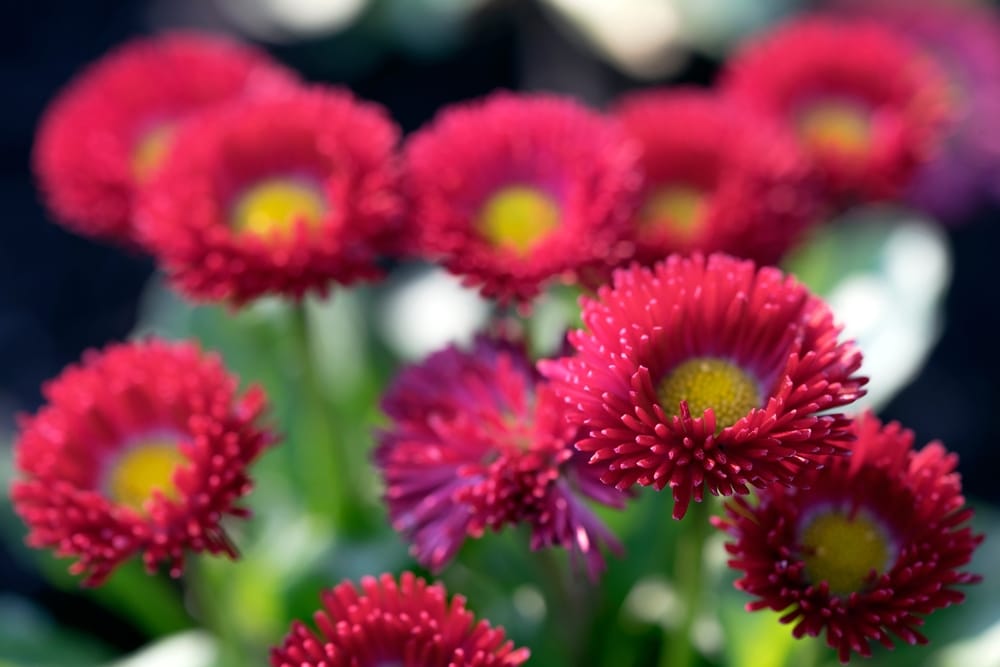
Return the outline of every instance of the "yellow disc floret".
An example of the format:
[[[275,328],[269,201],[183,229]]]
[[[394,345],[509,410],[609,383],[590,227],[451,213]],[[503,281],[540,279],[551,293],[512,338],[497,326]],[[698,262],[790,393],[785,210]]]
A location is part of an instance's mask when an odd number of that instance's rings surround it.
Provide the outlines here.
[[[859,513],[852,517],[836,510],[818,515],[807,524],[802,532],[800,540],[804,549],[803,559],[807,577],[814,583],[826,581],[832,594],[845,595],[863,590],[870,572],[883,573],[888,568],[891,554],[891,546],[882,529],[874,520]]]
[[[558,206],[552,198],[539,190],[531,187],[521,186],[510,186],[502,189],[488,199],[479,212],[476,222],[476,228],[485,238],[496,246],[509,248],[522,255],[527,253],[548,234],[558,226],[560,214]]]
[[[174,135],[174,126],[167,124],[161,124],[144,133],[138,140],[133,148],[131,158],[131,167],[134,177],[141,182],[146,181],[161,164],[169,148]]]
[[[327,209],[326,201],[321,192],[307,183],[290,178],[274,178],[261,181],[246,191],[237,201],[233,213],[233,227],[240,232],[267,238],[274,235],[283,236],[290,235],[298,221],[303,221],[311,228],[315,228],[321,221]]]
[[[107,489],[111,499],[118,504],[125,505],[137,510],[142,510],[145,502],[152,497],[153,490],[158,489],[168,498],[177,498],[177,490],[173,482],[174,471],[187,460],[179,450],[176,442],[164,439],[151,439],[129,447],[115,463],[108,478]]]
[[[871,129],[870,120],[862,110],[856,106],[844,103],[827,102],[810,106],[799,118],[799,134],[806,144],[817,149],[834,151],[848,155],[862,155],[869,150],[871,141]]]
[[[758,384],[754,377],[732,362],[723,359],[708,357],[698,357],[684,362],[672,369],[660,382],[658,394],[662,407],[668,415],[680,415],[680,401],[686,401],[692,416],[699,419],[705,410],[711,408],[716,416],[716,433],[733,424],[761,404],[761,396]]]
[[[705,216],[707,205],[705,194],[698,189],[686,186],[668,186],[654,191],[646,200],[640,216],[640,225],[664,225],[682,238],[691,238],[698,229]]]

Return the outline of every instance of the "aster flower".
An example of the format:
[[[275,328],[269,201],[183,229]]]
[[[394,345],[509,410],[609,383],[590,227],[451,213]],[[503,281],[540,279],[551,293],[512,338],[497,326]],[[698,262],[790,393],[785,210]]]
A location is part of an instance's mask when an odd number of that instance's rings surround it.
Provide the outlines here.
[[[802,470],[811,468],[850,439],[850,420],[832,410],[861,397],[866,379],[855,376],[862,358],[853,344],[838,342],[838,329],[827,306],[793,279],[772,268],[756,269],[752,263],[716,253],[708,258],[672,256],[651,270],[637,266],[615,272],[613,284],[600,288],[595,299],[582,298],[582,319],[587,328],[570,332],[569,341],[577,354],[557,361],[539,362],[541,372],[552,380],[556,391],[573,409],[569,416],[588,433],[575,447],[590,454],[590,464],[602,470],[602,481],[623,490],[635,484],[673,488],[674,518],[682,519],[691,500],[702,501],[705,490],[718,495],[748,494],[749,487],[792,482]]]
[[[915,452],[912,433],[893,423],[883,426],[874,416],[866,415],[856,420],[850,457],[828,457],[825,469],[808,471],[801,486],[792,488],[772,487],[760,493],[758,505],[741,498],[727,503],[726,516],[714,522],[735,539],[727,545],[731,566],[745,573],[735,586],[756,598],[747,609],[790,610],[781,621],[794,624],[794,636],[826,634],[827,642],[846,663],[852,652],[869,657],[873,640],[892,648],[892,634],[912,645],[928,642],[918,629],[927,613],[963,601],[964,595],[953,587],[978,581],[978,577],[961,570],[983,538],[964,525],[973,512],[964,505],[959,475],[955,472],[957,458],[936,441]]]
[[[144,243],[162,264],[175,287],[196,300],[227,300],[237,305],[268,293],[300,298],[310,289],[324,294],[332,280],[342,284],[378,276],[377,253],[394,230],[399,209],[393,153],[399,131],[381,107],[357,100],[344,90],[316,87],[236,102],[193,119],[177,134],[174,150],[145,190],[139,206],[138,223]]]
[[[182,571],[185,550],[223,553],[235,558],[236,551],[219,522],[226,516],[244,517],[249,513],[235,503],[252,488],[246,468],[273,440],[256,422],[265,408],[265,397],[259,387],[237,396],[237,383],[215,355],[205,355],[193,343],[170,343],[155,340],[113,345],[100,352],[88,352],[80,365],[71,366],[43,388],[48,404],[32,416],[23,418],[15,448],[16,466],[22,477],[11,486],[15,509],[29,527],[28,543],[35,548],[53,548],[59,557],[76,557],[70,572],[87,574],[85,584],[98,585],[121,562],[140,552],[149,571],[165,560],[176,578]]]
[[[678,89],[660,89],[625,96],[614,113],[629,134],[639,141],[643,150],[641,163],[645,176],[641,207],[632,223],[637,245],[635,259],[649,266],[675,252],[720,251],[774,265],[784,253],[820,215],[822,191],[811,165],[793,138],[771,122],[706,91]]]
[[[405,571],[397,582],[391,574],[362,578],[360,591],[349,581],[321,594],[323,608],[314,615],[318,635],[296,620],[281,647],[272,649],[271,667],[378,667],[382,665],[399,665],[403,667],[517,667],[525,662],[531,653],[525,648],[515,649],[501,627],[493,628],[486,620],[477,622],[472,612],[466,609],[464,597],[456,596],[449,602],[442,584],[430,585],[423,579]]]
[[[415,557],[422,564],[437,571],[453,558],[467,537],[480,537],[487,528],[497,530],[509,524],[525,523],[532,528],[531,549],[562,545],[584,560],[591,577],[596,578],[605,565],[600,548],[620,549],[615,538],[583,502],[585,497],[616,508],[624,504],[624,495],[603,485],[573,446],[579,430],[565,421],[563,405],[535,372],[522,351],[511,345],[480,338],[468,353],[451,346],[402,371],[384,396],[383,407],[394,423],[381,434],[375,458],[385,480],[385,495],[393,525],[410,540]]]
[[[892,198],[906,186],[944,132],[948,89],[937,68],[907,41],[873,22],[811,17],[792,21],[749,43],[730,60],[722,88],[731,98],[793,127],[824,175],[833,196],[850,201]]]
[[[58,220],[79,234],[132,246],[136,244],[132,222],[134,198],[139,187],[157,169],[172,142],[176,127],[192,114],[223,101],[294,85],[296,75],[270,60],[263,52],[221,37],[191,33],[169,33],[159,37],[138,39],[120,46],[86,68],[50,105],[40,123],[33,158],[35,171],[46,202]]]
[[[836,9],[873,19],[907,37],[937,63],[946,77],[953,109],[953,122],[945,139],[931,161],[922,167],[907,191],[906,199],[946,223],[957,224],[962,222],[993,194],[1000,197],[1000,144],[997,140],[997,119],[1000,115],[1000,20],[993,9],[970,4],[927,0],[916,2],[905,0],[843,0],[831,4]]]
[[[418,251],[441,264],[453,273],[464,276],[468,284],[479,286],[485,295],[504,301],[528,302],[551,280],[588,280],[614,262],[628,231],[628,217],[637,185],[636,149],[613,123],[573,101],[550,95],[518,95],[500,92],[485,99],[448,108],[410,139],[405,154],[407,184],[411,202],[411,218],[419,236]]]

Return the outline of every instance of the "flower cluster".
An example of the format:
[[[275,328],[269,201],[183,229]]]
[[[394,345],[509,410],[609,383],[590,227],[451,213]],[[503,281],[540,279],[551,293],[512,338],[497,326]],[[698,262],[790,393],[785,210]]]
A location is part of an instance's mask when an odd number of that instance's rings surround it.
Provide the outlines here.
[[[744,573],[735,585],[754,597],[748,608],[782,610],[796,637],[823,633],[842,661],[896,638],[923,644],[922,617],[963,598],[955,586],[978,580],[963,570],[982,538],[972,532],[954,457],[936,442],[916,452],[905,428],[844,412],[864,391],[861,351],[843,338],[830,308],[798,280],[773,266],[828,214],[856,203],[910,194],[931,201],[943,167],[925,161],[942,141],[950,148],[938,160],[965,159],[973,120],[993,107],[978,102],[978,56],[970,55],[952,81],[909,40],[877,22],[833,15],[796,19],[745,44],[727,65],[718,90],[660,89],[626,95],[605,114],[560,95],[501,93],[448,107],[406,139],[385,109],[332,86],[308,85],[260,52],[215,37],[180,33],[129,43],[90,67],[54,101],[40,125],[34,159],[39,184],[52,213],[72,230],[153,254],[175,289],[191,299],[239,307],[268,294],[295,300],[384,275],[387,266],[410,257],[436,262],[496,302],[495,334],[447,347],[401,370],[381,397],[386,417],[371,458],[381,476],[389,519],[420,565],[438,573],[457,558],[465,540],[520,524],[529,532],[531,550],[561,546],[596,585],[619,541],[598,513],[625,508],[635,485],[670,491],[677,521],[708,495],[731,497],[713,524],[730,535],[731,567]],[[77,559],[70,569],[95,586],[134,555],[179,577],[188,551],[237,555],[222,521],[249,515],[240,502],[252,487],[248,468],[277,439],[261,421],[267,403],[261,388],[239,391],[236,377],[195,343],[147,339],[90,352],[45,387],[46,406],[21,420],[12,497],[33,546]],[[465,600],[408,572],[341,584],[324,593],[313,631],[298,621],[271,657],[272,667],[518,667],[530,654],[465,608]],[[569,331],[561,355],[537,360],[517,321],[554,282],[581,286],[581,328]],[[898,19],[937,49],[936,33],[920,19]],[[948,126],[955,106],[967,114],[966,125]]]

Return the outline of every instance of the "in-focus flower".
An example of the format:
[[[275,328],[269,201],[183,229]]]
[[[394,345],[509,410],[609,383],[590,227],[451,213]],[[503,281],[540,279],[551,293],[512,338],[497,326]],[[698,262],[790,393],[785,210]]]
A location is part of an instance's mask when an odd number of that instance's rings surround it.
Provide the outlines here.
[[[628,95],[618,106],[615,114],[628,133],[640,142],[643,151],[641,163],[645,176],[640,208],[632,223],[637,245],[635,259],[648,266],[675,252],[724,252],[765,264],[775,264],[808,226],[820,218],[823,194],[816,173],[793,137],[772,122],[708,92],[691,89],[663,89]]]
[[[227,301],[237,305],[268,293],[300,298],[310,290],[324,294],[332,281],[343,284],[380,275],[376,262],[380,250],[396,227],[399,205],[394,151],[399,131],[381,107],[359,100],[339,89],[311,88],[235,102],[193,119],[175,137],[175,148],[144,191],[139,205],[138,224],[142,240],[164,267],[173,284],[194,300]]]
[[[1000,197],[1000,81],[1000,19],[993,8],[971,4],[928,0],[917,2],[906,0],[840,0],[832,4],[837,9],[873,19],[907,37],[937,62],[947,79],[953,111],[953,122],[944,141],[931,160],[918,173],[907,192],[908,201],[929,212],[944,223],[957,224],[963,222],[991,196]]]
[[[907,185],[945,131],[948,102],[947,84],[934,64],[907,41],[874,22],[838,20],[824,17],[809,17],[792,21],[750,42],[732,58],[724,78],[724,91],[732,98],[793,128],[824,174],[832,195],[844,201],[892,198]]]
[[[387,665],[406,667],[517,667],[525,662],[530,654],[527,648],[516,649],[500,627],[493,628],[486,620],[477,622],[460,595],[449,600],[442,584],[431,584],[409,572],[403,572],[398,583],[391,574],[362,578],[360,591],[349,581],[321,594],[323,608],[313,616],[318,634],[296,620],[282,646],[271,651],[271,667],[381,667]]]
[[[479,338],[470,352],[449,347],[402,371],[384,396],[383,407],[393,424],[381,434],[375,457],[385,481],[385,496],[394,527],[406,536],[419,563],[438,571],[454,556],[468,536],[479,537],[487,527],[496,531],[509,524],[527,523],[532,529],[531,549],[561,545],[582,558],[592,578],[605,567],[601,547],[619,549],[616,539],[584,503],[585,497],[616,508],[624,505],[624,494],[601,483],[596,472],[586,465],[586,459],[572,448],[579,428],[566,422],[564,406],[535,372],[522,350],[511,345]]]
[[[217,356],[203,354],[194,343],[168,343],[154,339],[142,342],[112,345],[99,352],[88,352],[80,365],[71,366],[43,388],[48,403],[33,416],[23,418],[15,450],[16,466],[23,477],[12,485],[14,508],[29,527],[28,544],[38,548],[53,548],[59,557],[76,557],[70,572],[87,574],[86,585],[98,585],[119,563],[140,552],[150,572],[165,560],[172,576],[180,576],[186,550],[237,555],[220,522],[227,516],[245,517],[249,512],[235,503],[252,488],[246,469],[274,439],[257,421],[265,407],[265,396],[258,387],[238,396],[236,378],[228,374]]]
[[[747,494],[749,487],[793,482],[803,469],[811,468],[851,438],[849,418],[832,410],[861,397],[866,379],[855,376],[862,358],[852,343],[840,342],[830,309],[795,280],[772,268],[755,269],[753,263],[717,254],[684,258],[675,254],[651,270],[637,266],[615,272],[613,284],[600,288],[596,298],[582,298],[582,317],[586,328],[568,334],[576,355],[538,365],[573,411],[569,415],[590,435],[577,443],[577,449],[591,454],[590,464],[602,471],[602,481],[623,490],[635,484],[673,488],[674,518],[682,519],[691,500],[702,501],[705,490],[717,495]]]
[[[410,139],[406,152],[406,175],[411,204],[410,219],[420,238],[419,251],[498,300],[528,302],[552,279],[585,280],[592,274],[605,275],[628,231],[628,218],[638,183],[637,150],[615,124],[571,100],[549,95],[521,95],[499,93],[480,101],[449,107]]]
[[[978,582],[977,576],[961,571],[982,539],[965,524],[973,512],[965,506],[959,476],[955,471],[958,458],[936,442],[914,452],[913,433],[893,423],[883,426],[875,417],[865,414],[853,426],[858,439],[850,445],[851,456],[827,457],[824,469],[810,470],[802,479],[803,485],[787,489],[777,485],[760,492],[756,505],[740,497],[726,504],[727,516],[715,522],[735,539],[727,545],[731,566],[745,573],[735,585],[756,598],[747,609],[790,610],[781,621],[794,624],[794,636],[826,634],[827,642],[845,663],[853,652],[869,657],[873,640],[892,648],[892,634],[911,644],[928,642],[918,629],[927,613],[963,601],[964,595],[953,586]]]
[[[132,246],[136,245],[133,226],[134,198],[140,186],[156,171],[173,141],[176,127],[191,115],[220,102],[294,85],[296,75],[270,60],[265,53],[221,37],[192,33],[169,33],[160,37],[137,39],[117,48],[87,68],[56,97],[40,122],[33,158],[35,171],[46,201],[58,220],[79,234]]]

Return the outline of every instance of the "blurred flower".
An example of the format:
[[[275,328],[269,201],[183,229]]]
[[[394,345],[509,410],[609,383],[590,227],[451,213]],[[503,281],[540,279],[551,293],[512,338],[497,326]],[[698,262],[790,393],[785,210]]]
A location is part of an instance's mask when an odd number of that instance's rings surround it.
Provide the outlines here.
[[[907,185],[944,133],[949,91],[936,66],[908,43],[874,22],[844,21],[823,17],[810,17],[789,22],[750,42],[732,58],[724,78],[724,91],[735,99],[794,128],[806,149],[815,157],[833,195],[846,201],[891,198]]]
[[[810,470],[803,478],[803,485],[793,488],[774,486],[761,492],[758,505],[739,498],[726,504],[727,516],[715,523],[736,539],[726,547],[733,558],[729,565],[746,573],[735,585],[757,598],[747,606],[752,610],[793,608],[781,621],[795,624],[793,634],[816,636],[825,629],[827,642],[845,663],[853,652],[869,657],[871,640],[892,647],[891,633],[911,644],[928,642],[917,629],[923,622],[922,616],[965,599],[953,586],[977,582],[979,577],[961,571],[982,539],[963,524],[973,515],[962,497],[956,457],[936,442],[914,452],[912,433],[893,422],[884,426],[871,414],[860,417],[853,428],[857,435],[849,457],[828,457],[822,470]]]
[[[929,0],[914,2],[907,0],[842,0],[832,3],[834,8],[874,19],[910,39],[936,61],[947,78],[955,120],[939,150],[919,172],[906,195],[910,201],[946,223],[960,224],[978,209],[990,194],[1000,198],[1000,143],[997,139],[997,119],[1000,115],[1000,22],[994,9],[970,4]]]
[[[177,134],[174,150],[145,190],[139,204],[138,225],[143,242],[163,264],[172,282],[185,294],[197,300],[227,300],[238,305],[267,293],[300,298],[310,289],[324,294],[332,280],[343,284],[380,275],[375,259],[392,237],[400,209],[396,188],[394,153],[399,131],[379,105],[359,101],[345,91],[316,87],[234,103],[197,117]]]
[[[772,268],[755,269],[752,263],[717,254],[706,259],[699,254],[689,259],[674,255],[651,270],[636,266],[615,272],[613,285],[600,288],[595,299],[583,298],[582,319],[589,330],[575,330],[568,335],[577,355],[538,365],[568,404],[576,408],[569,414],[590,435],[575,446],[591,454],[590,463],[602,471],[602,481],[623,490],[635,484],[673,488],[674,518],[682,519],[692,498],[701,502],[705,490],[722,495],[749,493],[748,484],[761,487],[774,483],[793,483],[800,470],[812,468],[850,438],[850,419],[831,410],[859,398],[866,379],[855,376],[862,357],[853,344],[838,342],[838,329],[827,306],[793,279]]]
[[[216,355],[205,355],[192,343],[169,343],[153,339],[143,342],[112,345],[99,352],[88,352],[80,365],[71,366],[43,389],[48,404],[31,417],[24,417],[15,447],[16,464],[24,478],[11,486],[15,509],[29,527],[28,544],[40,548],[54,548],[58,556],[78,558],[70,572],[87,574],[86,585],[97,585],[123,560],[142,552],[147,569],[153,572],[161,561],[169,563],[171,576],[181,575],[185,549],[237,555],[220,522],[226,516],[247,516],[247,511],[234,504],[252,488],[246,467],[272,442],[272,436],[255,423],[265,408],[264,393],[257,387],[238,397],[236,377],[229,375]]]
[[[579,280],[591,271],[604,274],[625,235],[634,192],[637,187],[636,150],[614,124],[573,101],[549,95],[519,95],[499,93],[485,99],[444,109],[431,124],[413,135],[406,149],[408,187],[412,202],[410,217],[420,236],[420,251],[500,301],[529,301],[552,279]]]
[[[58,220],[79,234],[134,246],[133,205],[137,189],[158,169],[172,143],[179,124],[193,114],[219,103],[250,94],[261,94],[293,85],[296,75],[268,59],[267,54],[221,37],[191,33],[171,33],[158,37],[135,40],[117,48],[84,70],[51,103],[39,125],[33,160],[39,183],[47,203]]]
[[[720,251],[766,264],[775,264],[808,226],[820,217],[822,191],[813,169],[793,138],[785,135],[767,119],[757,117],[709,93],[692,89],[660,89],[629,95],[620,102],[615,114],[627,131],[643,145],[642,164],[645,175],[642,206],[632,224],[637,243],[636,259],[649,266],[674,252]]]
[[[615,507],[623,506],[625,495],[602,484],[583,456],[573,449],[579,428],[565,422],[565,408],[536,373],[522,351],[511,345],[479,338],[469,353],[450,347],[432,355],[421,364],[408,367],[396,379],[383,398],[383,407],[394,423],[381,434],[375,457],[385,479],[385,495],[393,525],[411,541],[418,562],[437,571],[455,556],[467,536],[479,537],[487,527],[497,531],[508,524],[527,523],[532,529],[532,549],[561,545],[582,557],[592,578],[604,568],[601,546],[619,549],[616,539],[583,502],[584,497]]]
[[[466,609],[464,597],[456,596],[448,602],[446,590],[439,584],[431,584],[405,571],[397,582],[391,574],[362,578],[360,591],[349,581],[321,594],[323,608],[314,615],[318,635],[296,620],[282,646],[271,651],[271,667],[377,667],[381,665],[403,665],[410,667],[517,667],[529,658],[528,648],[515,649],[501,627],[494,628],[486,621],[476,621],[472,613]]]

